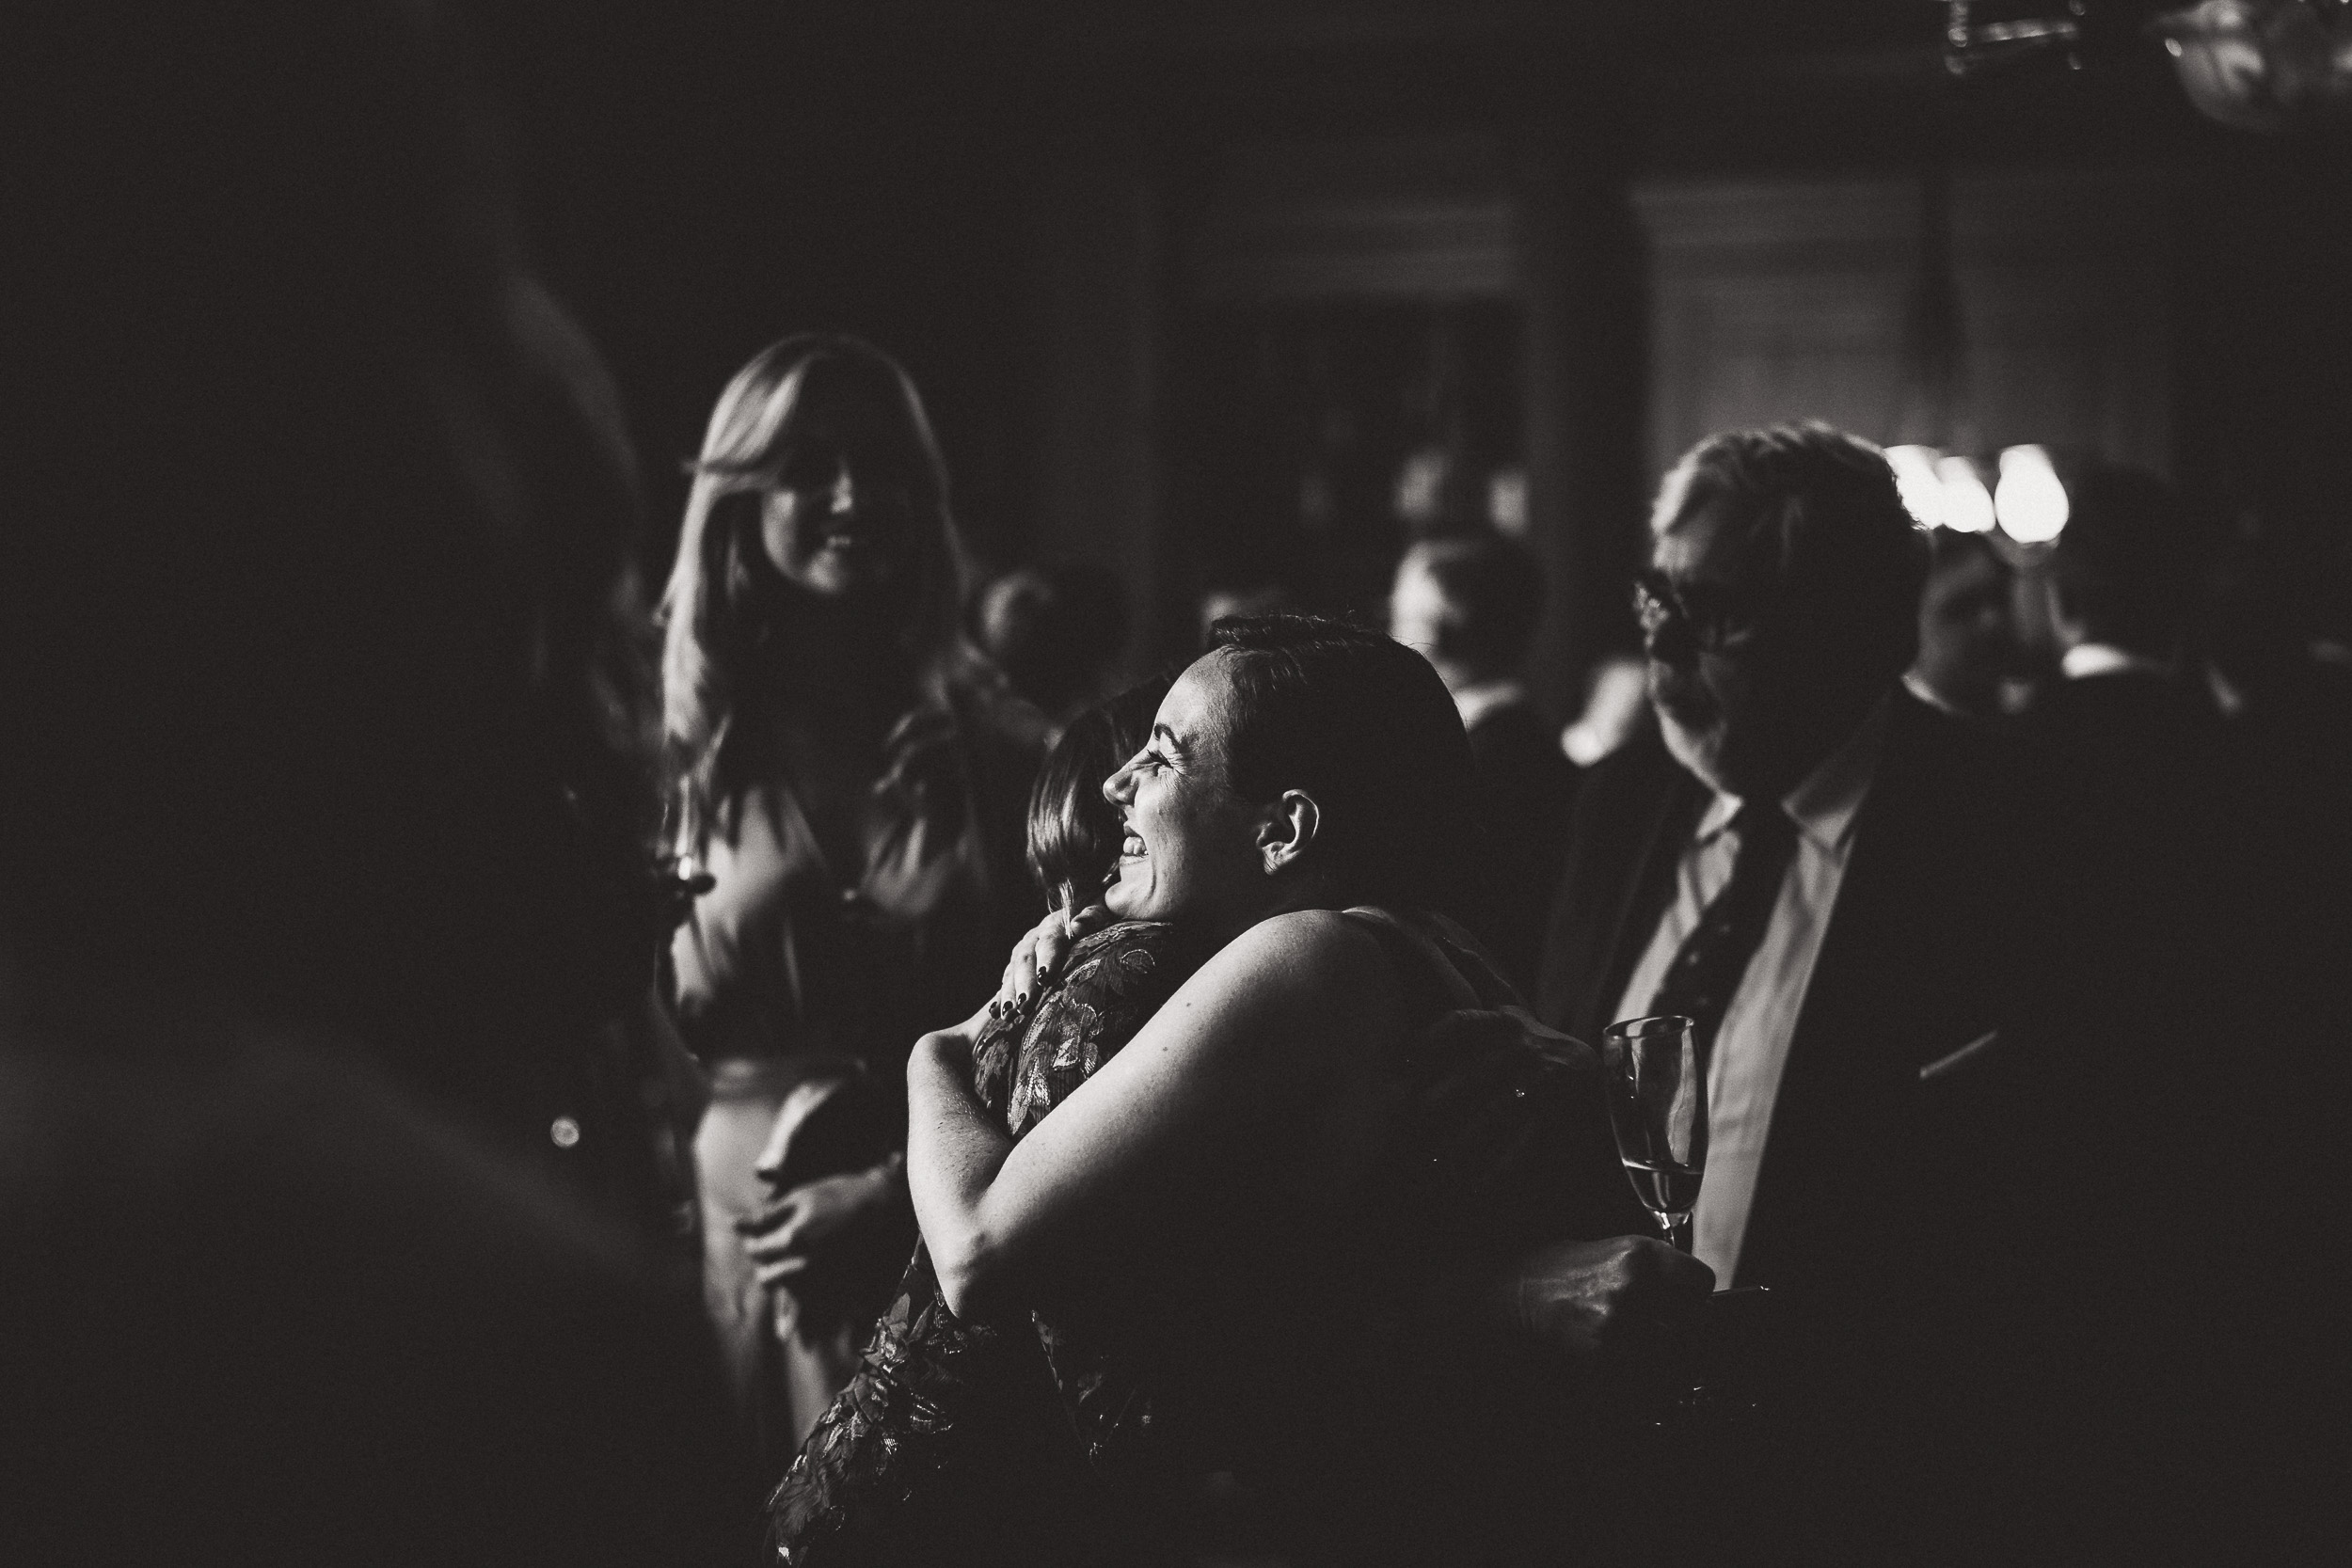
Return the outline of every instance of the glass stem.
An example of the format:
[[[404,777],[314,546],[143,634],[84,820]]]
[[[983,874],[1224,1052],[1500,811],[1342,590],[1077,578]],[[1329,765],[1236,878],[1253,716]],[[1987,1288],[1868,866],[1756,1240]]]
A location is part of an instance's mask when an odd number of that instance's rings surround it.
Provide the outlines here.
[[[1659,1215],[1666,1243],[1686,1255],[1692,1252],[1692,1218],[1689,1212],[1677,1215]]]

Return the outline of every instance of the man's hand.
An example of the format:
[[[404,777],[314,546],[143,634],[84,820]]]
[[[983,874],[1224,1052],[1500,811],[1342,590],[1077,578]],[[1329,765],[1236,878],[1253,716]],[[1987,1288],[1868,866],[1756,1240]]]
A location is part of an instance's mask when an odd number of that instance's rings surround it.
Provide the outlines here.
[[[1510,1340],[1585,1364],[1645,1361],[1670,1350],[1685,1325],[1710,1294],[1715,1280],[1710,1267],[1656,1239],[1624,1236],[1600,1241],[1548,1243],[1523,1256],[1488,1294],[1488,1306]]]
[[[988,1007],[994,1016],[1018,1016],[1034,1004],[1040,987],[1058,974],[1070,952],[1080,939],[1112,922],[1108,908],[1098,904],[1082,910],[1054,911],[1016,943],[997,995]]]

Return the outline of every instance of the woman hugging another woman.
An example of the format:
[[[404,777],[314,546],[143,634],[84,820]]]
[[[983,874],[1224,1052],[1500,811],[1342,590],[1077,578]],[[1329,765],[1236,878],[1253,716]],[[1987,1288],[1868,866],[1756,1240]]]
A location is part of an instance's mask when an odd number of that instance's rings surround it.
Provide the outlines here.
[[[1101,786],[1118,831],[1115,862],[1063,867],[1072,904],[1102,875],[1114,925],[1085,938],[1041,990],[1025,942],[1001,999],[958,1028],[924,1036],[909,1063],[909,1177],[926,1249],[849,1396],[831,1412],[771,1505],[773,1539],[786,1561],[1136,1560],[1182,1541],[1206,1487],[1247,1495],[1293,1560],[1417,1561],[1445,1549],[1479,1447],[1460,1336],[1431,1332],[1528,1240],[1523,1205],[1500,1200],[1534,1135],[1531,1114],[1579,1061],[1579,1048],[1534,1027],[1480,953],[1440,914],[1470,764],[1458,717],[1426,661],[1381,636],[1331,622],[1273,617],[1228,624],[1158,704],[1140,743]],[[1063,797],[1040,792],[1031,829],[1050,874],[1057,830],[1083,816],[1084,746],[1120,721],[1116,712],[1080,725],[1055,760]],[[838,1484],[855,1451],[881,1456],[860,1486]],[[968,1442],[930,1440],[962,1420]]]

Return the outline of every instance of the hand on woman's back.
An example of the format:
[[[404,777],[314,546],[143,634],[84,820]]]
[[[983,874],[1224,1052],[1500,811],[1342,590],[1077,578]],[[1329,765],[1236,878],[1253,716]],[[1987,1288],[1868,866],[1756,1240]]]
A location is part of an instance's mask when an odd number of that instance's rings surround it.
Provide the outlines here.
[[[1105,906],[1098,902],[1080,909],[1053,910],[1015,944],[997,994],[991,1004],[991,1013],[1016,1012],[1029,1006],[1042,988],[1058,978],[1080,941],[1112,923],[1115,917]]]

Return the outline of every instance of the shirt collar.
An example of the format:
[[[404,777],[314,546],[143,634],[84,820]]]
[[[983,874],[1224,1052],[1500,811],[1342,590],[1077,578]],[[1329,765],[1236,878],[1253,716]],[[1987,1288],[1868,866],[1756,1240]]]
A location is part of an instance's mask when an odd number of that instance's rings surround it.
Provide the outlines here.
[[[1873,779],[1889,722],[1890,699],[1882,698],[1852,734],[1781,800],[1782,807],[1804,836],[1830,854],[1841,851],[1851,839],[1854,822]],[[1718,793],[1702,817],[1696,837],[1703,843],[1726,829],[1742,803],[1739,797]]]
[[[1525,699],[1526,691],[1522,682],[1508,679],[1475,683],[1457,689],[1453,694],[1462,722],[1466,730],[1474,726],[1496,710]]]
[[[2137,673],[2169,675],[2172,672],[2167,662],[2131,652],[2116,645],[2094,641],[2081,643],[2065,651],[2060,659],[2061,673],[2068,679],[2081,679],[2112,673]]]

